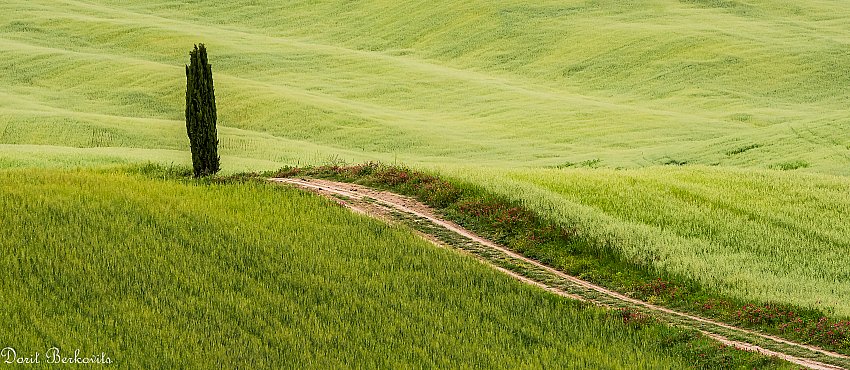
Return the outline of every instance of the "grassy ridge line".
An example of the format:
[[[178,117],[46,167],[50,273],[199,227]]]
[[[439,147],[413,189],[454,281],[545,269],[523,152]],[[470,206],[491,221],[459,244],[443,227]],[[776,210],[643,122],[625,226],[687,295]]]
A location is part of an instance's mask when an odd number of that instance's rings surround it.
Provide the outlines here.
[[[0,343],[30,354],[55,345],[67,353],[78,347],[83,355],[104,352],[121,366],[157,368],[188,366],[197,368],[242,367],[272,368],[289,364],[307,368],[483,366],[504,368],[554,366],[566,368],[688,368],[684,350],[697,354],[716,353],[709,342],[683,337],[682,332],[659,325],[632,326],[613,316],[524,285],[452,252],[435,249],[410,233],[346,211],[323,199],[271,185],[234,181],[208,183],[172,180],[177,173],[164,173],[162,169],[142,168],[139,176],[120,172],[60,171],[0,171],[0,205],[18,211],[0,214],[4,226],[0,231],[0,290],[4,297],[0,314]],[[789,368],[787,364],[746,353],[749,365],[770,368]],[[731,357],[721,351],[721,360]]]
[[[382,116],[389,120],[394,120],[424,122],[431,120],[437,119],[441,121],[447,118],[432,114],[428,116],[424,116],[401,111],[394,112],[387,107],[353,102],[347,102],[341,101],[331,96],[318,95],[314,92],[304,93],[285,87],[267,84],[261,84],[251,80],[236,79],[236,84],[247,85],[240,87],[255,90],[259,88],[261,90],[268,89],[275,93],[283,92],[295,96],[306,96],[310,99],[320,96],[318,102],[320,106],[356,107],[359,111],[359,115],[367,116],[374,115]],[[458,126],[454,124],[451,129],[455,131],[446,132],[441,140],[458,141],[452,136],[468,136],[464,134],[457,135]],[[427,128],[428,135],[433,135],[438,128],[432,122]],[[275,129],[270,126],[266,128],[273,130],[272,132],[277,133],[286,132],[290,128],[277,128]],[[465,140],[461,143],[459,143],[454,147],[459,147],[462,145],[475,145],[473,140]],[[426,137],[422,131],[409,136],[420,138]],[[226,84],[232,78],[225,74],[223,78],[219,78]],[[525,143],[527,147],[532,147],[531,143]],[[410,143],[416,145],[417,140],[414,140]],[[375,142],[371,142],[367,145],[374,146]],[[335,141],[342,137],[333,137]],[[477,135],[481,134],[479,128]],[[317,139],[314,135],[310,138]],[[130,59],[130,61],[136,61],[136,59]],[[348,141],[353,140],[349,136]],[[430,147],[434,147],[433,142]],[[113,56],[108,58],[115,59]],[[439,105],[443,106],[444,102]],[[455,117],[454,121],[458,121]],[[156,73],[152,70],[151,73]]]
[[[542,217],[509,199],[466,184],[449,183],[434,177],[400,168],[369,164],[347,167],[330,166],[303,169],[293,168],[284,169],[272,175],[281,177],[303,175],[367,184],[414,196],[439,210],[448,218],[512,249],[568,273],[651,303],[702,315],[745,328],[753,328],[801,343],[810,343],[846,354],[850,351],[850,321],[810,308],[784,304],[778,304],[730,295],[712,286],[706,286],[686,274],[672,274],[656,269],[653,265],[624,256],[615,244],[603,243],[582,235],[576,230]]]
[[[115,168],[116,163],[131,164],[150,162],[173,164],[191,164],[191,158],[190,153],[184,151],[157,149],[104,147],[90,148],[79,148],[45,145],[10,145],[0,144],[0,169],[18,169],[35,167],[43,169]],[[222,159],[223,163],[230,167],[223,173],[232,173],[244,168],[255,169],[267,168],[278,163],[250,158],[227,156]]]
[[[445,18],[453,4],[423,7],[408,3],[300,8],[296,19],[270,22],[269,14],[245,18],[233,17],[222,18],[210,13],[193,19],[259,30],[271,30],[281,34],[301,34],[364,50],[377,50],[392,54],[394,43],[408,43],[407,48],[413,55],[434,54],[428,60],[462,59],[468,69],[489,64],[489,71],[515,76],[522,71],[533,71],[556,83],[579,82],[602,78],[610,86],[629,85],[613,95],[661,84],[672,91],[683,85],[694,87],[694,81],[711,76],[711,81],[700,84],[719,88],[711,94],[689,96],[688,110],[698,101],[711,101],[728,92],[735,101],[712,104],[712,110],[740,106],[742,97],[749,98],[766,93],[753,80],[766,84],[791,84],[795,88],[767,90],[770,97],[799,93],[802,88],[822,85],[838,87],[836,83],[847,77],[830,71],[841,39],[847,39],[846,30],[823,20],[846,11],[847,7],[835,2],[812,6],[765,1],[753,6],[747,17],[720,9],[704,9],[694,4],[657,1],[637,6],[607,3],[597,4],[542,4],[530,5],[521,3],[471,4],[455,10],[478,20],[460,25],[452,23],[470,18],[453,16],[443,23],[430,23],[435,19]],[[549,74],[554,63],[575,64],[577,59],[590,68],[581,68],[582,78]],[[333,19],[347,26],[345,33],[333,28],[312,30],[303,19],[322,20]],[[793,70],[800,67],[799,57],[812,58],[803,65],[825,65],[794,73],[776,73],[775,68]],[[820,98],[846,99],[846,93],[827,94],[819,87],[811,91],[818,93]],[[822,79],[817,83],[806,85],[775,77]],[[137,8],[140,12],[162,14],[157,3]],[[667,72],[678,78],[648,78],[634,70],[652,75]],[[402,25],[394,21],[391,14],[411,14]],[[510,64],[492,54],[514,54]],[[629,69],[609,68],[611,64],[622,64],[623,60],[629,61]],[[440,52],[457,45],[462,55]],[[733,94],[740,89],[757,90],[757,94]],[[399,31],[398,26],[409,31],[427,33],[414,36]],[[375,47],[357,46],[360,42],[386,45]],[[748,121],[752,114],[732,114]],[[800,52],[801,48],[812,48],[816,54]],[[543,55],[532,52],[536,48],[547,49]],[[739,68],[735,62],[753,65],[749,68]],[[597,41],[592,47],[581,47],[590,40]],[[747,72],[759,74],[770,78],[746,76]],[[198,9],[183,9],[190,13],[206,12]],[[444,25],[445,30],[433,30],[435,24]],[[801,111],[796,107],[785,109],[786,113]],[[264,9],[283,9],[270,3]],[[772,104],[765,102],[756,105],[763,108]],[[659,40],[657,34],[662,32],[667,38]],[[392,12],[396,8],[404,8],[403,13]],[[734,63],[712,63],[727,59]],[[507,64],[514,68],[499,68],[501,64]],[[664,101],[664,107],[678,106]],[[607,37],[598,37],[601,28]],[[582,60],[583,54],[596,54]],[[795,103],[800,99],[792,99],[786,103]],[[569,52],[562,52],[570,44]]]
[[[222,124],[318,145],[323,158],[335,154],[352,161],[376,159],[418,164],[475,163],[497,166],[554,166],[597,159],[606,167],[631,167],[663,163],[693,163],[786,168],[789,164],[818,171],[845,173],[850,159],[841,131],[843,104],[842,75],[823,75],[818,68],[790,75],[809,82],[762,79],[761,75],[778,76],[801,65],[836,65],[833,42],[843,31],[822,21],[823,5],[802,7],[786,15],[775,2],[762,2],[749,18],[683,4],[660,1],[646,3],[649,8],[620,4],[525,4],[521,2],[432,5],[401,3],[329,5],[302,7],[296,4],[207,2],[211,13],[198,16],[196,10],[168,1],[139,4],[100,2],[9,2],[3,12],[17,17],[0,20],[0,37],[10,58],[4,67],[12,72],[0,84],[23,97],[67,109],[131,117],[178,120],[182,73],[176,68],[185,62],[185,47],[202,35],[214,39],[217,72],[234,79],[222,82]],[[254,151],[235,146],[227,155],[279,162],[285,157],[310,162],[316,155],[262,143]],[[15,144],[63,144],[59,139],[18,138]],[[27,128],[26,115],[14,110],[3,118]],[[52,73],[76,70],[79,81],[50,78]],[[694,25],[729,25],[733,36]],[[401,25],[387,9],[404,9],[409,16]],[[753,79],[778,86],[754,91]],[[66,126],[88,126],[88,117],[77,122],[56,123]],[[785,52],[794,46],[814,49],[802,54]],[[330,21],[343,26],[305,31]],[[367,29],[373,41],[384,46],[365,47]],[[444,28],[429,23],[450,16]],[[157,133],[143,134],[157,148]],[[823,44],[801,43],[804,37],[819,39]],[[833,3],[835,15],[850,10]],[[59,55],[39,55],[46,46]],[[123,68],[128,58],[140,70]],[[71,129],[65,137],[88,135]],[[752,144],[759,147],[728,155]],[[119,118],[110,129],[122,130]],[[721,80],[718,74],[738,77]],[[593,22],[601,27],[579,27]]]

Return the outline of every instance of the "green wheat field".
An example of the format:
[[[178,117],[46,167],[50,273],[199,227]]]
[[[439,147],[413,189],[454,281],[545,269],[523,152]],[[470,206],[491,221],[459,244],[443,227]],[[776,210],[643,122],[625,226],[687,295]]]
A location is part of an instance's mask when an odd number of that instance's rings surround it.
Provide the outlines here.
[[[658,324],[637,331],[599,311],[526,286],[455,253],[435,248],[406,230],[352,214],[314,196],[269,185],[196,183],[145,175],[140,164],[188,166],[191,162],[184,118],[187,52],[198,42],[207,44],[215,78],[222,169],[226,174],[298,166],[375,161],[406,166],[477,186],[517,201],[549,219],[575,228],[581,236],[610,245],[626,260],[695,281],[703,288],[739,299],[816,309],[833,317],[850,319],[850,4],[846,1],[710,0],[573,1],[338,1],[4,0],[0,8],[0,345],[40,352],[53,345],[112,354],[114,360],[131,367],[300,367],[449,367],[682,368],[694,363],[666,346],[672,329]]]

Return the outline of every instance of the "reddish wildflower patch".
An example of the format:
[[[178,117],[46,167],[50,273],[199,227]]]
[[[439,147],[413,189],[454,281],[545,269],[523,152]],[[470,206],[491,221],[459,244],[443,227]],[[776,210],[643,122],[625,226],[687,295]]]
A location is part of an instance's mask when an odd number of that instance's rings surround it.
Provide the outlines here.
[[[767,326],[774,327],[787,336],[794,337],[807,342],[814,343],[827,344],[836,348],[846,349],[850,348],[850,320],[836,320],[821,316],[816,318],[801,315],[790,308],[768,304],[760,305],[746,304],[734,310],[734,317],[740,324],[750,326]]]
[[[669,281],[664,280],[660,278],[659,278],[637,286],[635,290],[642,294],[642,296],[647,297],[653,296],[656,297],[664,297],[675,298],[680,292],[681,288],[677,285]]]
[[[751,324],[774,324],[791,320],[796,319],[797,315],[793,312],[788,310],[784,310],[777,306],[768,304],[762,305],[746,304],[736,310],[735,315],[740,322]]]
[[[534,214],[522,208],[508,204],[495,200],[474,199],[464,201],[458,204],[455,208],[462,214],[477,218],[495,228],[503,228],[511,231],[519,229],[525,226],[533,226],[537,221]],[[539,234],[533,237],[542,238]]]
[[[629,308],[623,308],[616,311],[619,316],[623,321],[627,325],[639,327],[655,322],[654,318],[651,316],[636,310]]]

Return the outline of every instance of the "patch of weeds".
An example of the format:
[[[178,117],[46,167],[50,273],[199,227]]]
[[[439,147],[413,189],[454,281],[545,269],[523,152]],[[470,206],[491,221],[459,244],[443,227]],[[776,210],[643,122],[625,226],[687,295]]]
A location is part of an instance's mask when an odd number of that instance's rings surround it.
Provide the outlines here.
[[[760,144],[752,144],[745,146],[741,147],[728,151],[725,153],[727,156],[731,156],[744,153],[751,150],[758,148],[763,146]]]
[[[679,160],[671,158],[668,157],[661,162],[664,165],[668,165],[681,166],[685,165],[689,163],[687,160]]]
[[[791,161],[783,162],[776,164],[770,166],[770,168],[784,171],[800,169],[801,168],[805,168],[809,167],[809,163],[805,161],[801,160]]]
[[[191,166],[183,166],[171,164],[169,165],[165,165],[148,162],[147,163],[126,167],[126,172],[132,174],[138,174],[150,178],[166,180],[184,180],[193,178],[193,171]]]
[[[747,122],[751,120],[752,120],[753,116],[751,114],[743,113],[736,113],[729,116],[729,119],[736,121],[743,122]]]
[[[562,164],[554,166],[552,167],[557,169],[576,168],[597,168],[601,167],[602,159],[595,159],[587,160],[579,162],[566,162]]]
[[[648,282],[637,285],[634,290],[649,301],[654,300],[648,298],[659,297],[676,298],[677,295],[681,294],[681,287],[671,282],[661,278],[657,278]]]
[[[624,324],[637,328],[641,328],[653,323],[659,322],[652,316],[632,308],[622,308],[615,311],[614,312],[615,315],[622,320]]]

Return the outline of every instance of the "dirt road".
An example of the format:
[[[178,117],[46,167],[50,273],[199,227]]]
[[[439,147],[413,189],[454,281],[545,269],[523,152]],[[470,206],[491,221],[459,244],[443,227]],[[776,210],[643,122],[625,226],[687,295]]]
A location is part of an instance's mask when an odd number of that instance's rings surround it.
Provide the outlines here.
[[[496,253],[507,259],[518,262],[555,277],[571,285],[595,294],[590,296],[567,291],[561,287],[522,274],[492,263],[492,258],[483,258],[480,254],[473,252],[476,257],[498,270],[523,282],[572,299],[588,301],[605,306],[611,306],[594,297],[602,296],[628,306],[637,307],[659,314],[674,324],[693,328],[726,345],[745,350],[758,352],[768,356],[775,356],[795,364],[812,369],[827,370],[846,369],[826,362],[850,363],[850,357],[812,346],[793,342],[784,339],[658,306],[636,299],[569,275],[512,251],[442,218],[427,206],[411,198],[358,185],[315,179],[274,178],[270,181],[287,184],[318,193],[358,212],[392,221],[399,212],[431,223],[436,226],[477,244],[487,250],[487,254]],[[422,233],[427,239],[441,246],[447,246],[433,235]],[[730,334],[740,337],[755,339],[761,343],[757,345],[743,340],[729,338]]]

